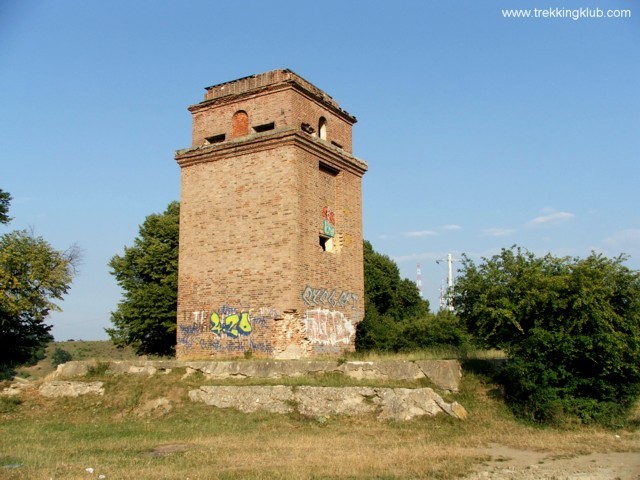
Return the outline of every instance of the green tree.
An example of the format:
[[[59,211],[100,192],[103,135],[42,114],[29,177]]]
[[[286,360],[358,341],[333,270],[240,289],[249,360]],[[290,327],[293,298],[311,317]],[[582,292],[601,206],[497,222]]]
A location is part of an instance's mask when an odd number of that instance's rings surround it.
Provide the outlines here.
[[[408,279],[402,279],[397,264],[387,256],[374,251],[370,242],[364,241],[365,318],[357,326],[356,345],[357,349],[397,350],[401,348],[402,323],[411,318],[418,318],[429,314],[429,303],[421,298],[416,285]]]
[[[0,189],[0,224],[5,224],[10,223],[11,219],[8,215],[11,198],[10,194]]]
[[[25,231],[14,231],[0,237],[0,311],[0,336],[2,343],[0,350],[0,368],[7,372],[19,365],[30,362],[52,338],[49,332],[52,327],[44,322],[50,311],[61,310],[53,301],[61,300],[68,291],[80,256],[78,248],[74,247],[66,251],[58,251],[42,238]]]
[[[556,258],[550,255],[539,257],[518,247],[513,247],[477,265],[465,256],[454,291],[455,305],[459,316],[473,333],[487,346],[504,349],[510,358],[503,372],[507,401],[518,414],[535,421],[546,422],[562,421],[567,418],[578,418],[584,422],[609,422],[626,411],[640,394],[640,274],[624,266],[625,256],[610,259],[594,253],[585,259]]]
[[[138,354],[172,355],[175,351],[175,341],[177,298],[178,246],[179,236],[179,202],[171,202],[163,214],[154,214],[147,216],[132,247],[125,247],[124,255],[115,255],[109,262],[110,272],[124,291],[123,298],[116,311],[111,313],[111,321],[114,326],[106,331],[117,346],[131,345]]]
[[[400,320],[409,316],[419,316],[429,311],[428,301],[422,299],[415,283],[407,279],[402,279],[397,264],[386,255],[375,252],[370,242],[365,240],[363,247],[365,300],[369,302],[371,308],[381,315],[387,315],[395,319]]]

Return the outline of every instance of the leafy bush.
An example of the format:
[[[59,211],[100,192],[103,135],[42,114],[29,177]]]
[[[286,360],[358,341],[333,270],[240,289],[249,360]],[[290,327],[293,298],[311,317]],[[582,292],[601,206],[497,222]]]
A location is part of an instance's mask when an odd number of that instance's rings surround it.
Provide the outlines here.
[[[471,349],[471,337],[467,332],[465,326],[454,313],[447,311],[440,311],[436,314],[426,313],[419,317],[411,318],[405,318],[399,321],[388,315],[380,315],[375,310],[368,312],[365,319],[366,335],[361,335],[356,339],[360,342],[358,346],[360,350],[373,350],[393,352],[404,352],[445,347],[450,347],[463,356]]]
[[[417,319],[412,319],[402,323],[399,342],[400,346],[399,350],[416,350],[430,348],[447,346],[457,348],[462,354],[470,348],[471,341],[464,325],[454,313],[447,310],[442,310],[435,314],[429,314]]]
[[[376,309],[369,306],[369,302],[365,301],[365,319],[357,325],[356,334],[356,349],[359,351],[369,350],[386,351],[398,351],[398,340],[400,336],[400,326],[397,320],[389,315],[382,315],[378,313]]]
[[[65,363],[72,360],[72,355],[67,351],[59,347],[56,347],[53,353],[51,358],[53,366],[56,367],[61,364]]]
[[[468,327],[485,345],[504,349],[510,358],[502,373],[506,399],[517,415],[537,422],[558,423],[573,421],[614,424],[628,411],[640,394],[640,274],[623,266],[624,256],[613,259],[594,254],[585,259],[556,258],[548,255],[540,259],[516,246],[477,266],[466,257],[455,290],[455,301],[458,314]]]

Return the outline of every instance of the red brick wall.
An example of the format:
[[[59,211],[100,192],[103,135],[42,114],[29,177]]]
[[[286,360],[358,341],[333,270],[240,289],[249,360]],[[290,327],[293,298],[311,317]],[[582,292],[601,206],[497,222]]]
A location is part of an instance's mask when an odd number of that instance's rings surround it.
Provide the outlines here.
[[[326,104],[310,96],[306,92],[280,85],[273,91],[248,92],[236,97],[224,97],[220,99],[207,101],[191,107],[193,115],[192,147],[208,144],[206,139],[215,135],[226,134],[227,139],[239,136],[233,130],[232,118],[237,111],[247,111],[249,132],[253,127],[274,122],[276,129],[289,128],[300,129],[302,124],[307,124],[314,128],[314,135],[318,136],[318,125],[320,117],[325,117],[327,121],[327,143],[334,142],[348,153],[352,153],[352,124],[356,119],[335,109],[328,109]]]
[[[241,110],[234,113],[232,117],[231,124],[232,125],[231,138],[235,138],[245,136],[249,134],[249,120],[248,116],[246,112]]]
[[[361,178],[367,166],[348,153],[351,147],[351,124],[333,105],[322,107],[323,99],[313,99],[297,90],[296,86],[277,84],[272,91],[248,92],[212,100],[191,108],[194,122],[194,147],[178,152],[176,158],[181,167],[182,177],[179,272],[177,354],[179,359],[238,356],[249,350],[256,356],[287,358],[353,350],[353,333],[364,312],[363,285]],[[233,114],[239,110],[247,111],[249,127],[274,122],[273,130],[233,138]],[[327,142],[299,129],[301,121],[317,122],[321,115],[328,119]],[[225,133],[225,141],[201,147],[205,138]],[[327,237],[326,231],[333,235],[330,252],[322,249],[319,237]],[[344,148],[330,144],[331,138],[339,139]]]

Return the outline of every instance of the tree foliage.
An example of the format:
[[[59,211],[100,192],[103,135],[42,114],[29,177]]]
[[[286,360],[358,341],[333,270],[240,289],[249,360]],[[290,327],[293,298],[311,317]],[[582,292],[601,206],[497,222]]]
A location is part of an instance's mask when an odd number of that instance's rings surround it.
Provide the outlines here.
[[[441,310],[434,314],[430,312],[417,317],[411,317],[400,324],[399,336],[396,342],[396,351],[412,351],[426,349],[435,349],[445,347],[456,351],[460,355],[465,355],[471,347],[472,341],[464,325],[456,314],[448,310]]]
[[[0,224],[6,224],[10,222],[12,218],[8,214],[10,205],[11,197],[9,193],[4,191],[0,188]]]
[[[421,298],[415,283],[407,279],[402,279],[397,264],[386,255],[375,252],[370,242],[365,240],[363,248],[364,254],[364,268],[365,298],[370,304],[370,308],[374,309],[379,315],[386,315],[396,320],[412,316],[420,315],[428,311],[428,303]]]
[[[421,318],[428,315],[429,303],[421,298],[416,284],[407,279],[402,279],[396,263],[387,256],[374,251],[370,242],[364,241],[365,318],[358,324],[356,340],[356,347],[361,350],[372,349],[390,351],[401,350],[406,343],[403,333],[403,324],[409,319]]]
[[[517,413],[535,421],[552,422],[571,416],[585,422],[596,421],[606,422],[632,405],[640,390],[640,274],[624,266],[625,256],[610,259],[594,253],[585,259],[556,258],[550,255],[539,257],[518,247],[513,247],[477,265],[465,256],[454,294],[457,313],[467,326],[486,346],[505,349],[510,359],[503,373],[507,399]]]
[[[179,236],[179,202],[171,202],[163,214],[154,214],[147,216],[132,247],[126,247],[122,256],[116,255],[108,262],[112,273],[123,290],[123,299],[119,304],[117,310],[111,314],[111,320],[114,327],[106,330],[115,344],[120,346],[131,345],[138,354],[172,355],[175,350],[175,341],[177,298],[178,246]]]
[[[50,331],[52,326],[44,323],[50,311],[60,310],[54,301],[62,300],[64,295],[68,293],[79,258],[79,252],[76,246],[66,251],[57,251],[47,241],[26,231],[14,231],[0,237],[0,289],[3,293],[0,297],[0,337],[2,341],[0,352],[0,365],[5,371],[32,360],[51,338]]]

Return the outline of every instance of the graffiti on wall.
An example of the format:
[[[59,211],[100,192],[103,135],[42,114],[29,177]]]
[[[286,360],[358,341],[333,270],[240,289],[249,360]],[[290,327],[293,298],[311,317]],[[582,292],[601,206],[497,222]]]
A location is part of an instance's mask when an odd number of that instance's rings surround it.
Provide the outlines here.
[[[270,353],[273,348],[266,343],[255,341],[251,338],[251,334],[257,329],[266,328],[268,321],[282,316],[277,310],[269,308],[262,308],[256,310],[242,304],[237,307],[226,305],[212,311],[203,310],[184,313],[184,321],[178,325],[178,346],[187,351],[197,344],[202,350],[233,352],[242,352],[248,350]],[[242,341],[233,341],[243,339]]]
[[[254,330],[250,319],[249,312],[244,312],[228,314],[222,314],[214,311],[210,316],[210,331],[215,334],[220,335],[225,335],[236,339],[240,335],[249,335]]]
[[[255,341],[249,337],[247,342],[223,342],[220,337],[215,337],[206,339],[201,337],[199,340],[187,340],[189,345],[183,345],[184,350],[188,350],[192,347],[197,344],[199,348],[205,351],[230,353],[235,352],[241,353],[244,352],[249,351],[265,353],[272,353],[274,349],[273,346],[266,342]]]
[[[250,307],[242,306],[237,308],[228,305],[224,305],[217,310],[210,313],[208,317],[209,323],[209,331],[219,336],[225,336],[233,338],[250,335],[256,325],[265,326],[268,319],[278,318],[279,314],[276,310],[263,308],[254,314]]]
[[[336,232],[335,227],[335,215],[333,211],[330,207],[327,206],[322,209],[323,225],[323,230],[324,234],[331,238],[334,237]]]
[[[330,290],[323,288],[314,288],[308,285],[307,285],[303,291],[301,296],[306,305],[311,306],[339,307],[347,309],[350,305],[352,309],[356,309],[358,298],[357,294],[351,292],[343,291],[339,294],[337,289]]]
[[[355,334],[355,327],[343,313],[338,311],[331,311],[327,309],[314,309],[306,311],[305,316],[305,321],[307,332],[307,336],[312,344],[333,346],[343,344],[350,344]]]

